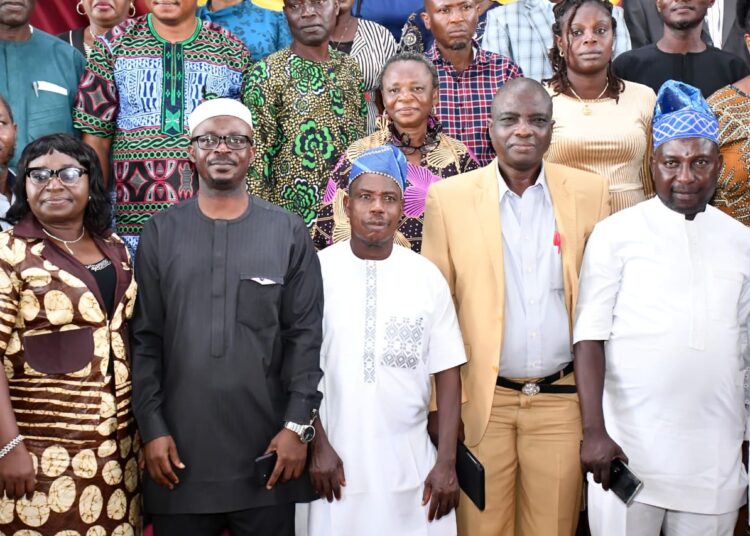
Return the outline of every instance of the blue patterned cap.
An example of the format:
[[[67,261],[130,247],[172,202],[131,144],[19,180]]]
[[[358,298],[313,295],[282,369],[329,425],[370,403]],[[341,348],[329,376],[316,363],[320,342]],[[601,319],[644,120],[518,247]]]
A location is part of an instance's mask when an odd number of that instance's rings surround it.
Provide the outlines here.
[[[382,146],[367,150],[354,160],[349,176],[349,184],[351,184],[355,179],[364,174],[376,174],[385,176],[394,180],[403,191],[405,190],[407,173],[407,162],[406,158],[400,149],[390,144],[387,144]]]
[[[708,139],[718,144],[718,122],[699,89],[685,83],[673,80],[668,80],[660,88],[657,96],[653,119],[653,145],[654,149],[666,142],[675,139],[698,137]]]

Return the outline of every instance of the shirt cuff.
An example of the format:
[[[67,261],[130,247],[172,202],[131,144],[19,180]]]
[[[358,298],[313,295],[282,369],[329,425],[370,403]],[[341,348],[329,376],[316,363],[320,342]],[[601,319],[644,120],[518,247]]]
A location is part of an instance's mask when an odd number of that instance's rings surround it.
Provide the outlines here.
[[[291,395],[284,417],[285,422],[292,422],[298,424],[309,424],[313,417],[313,410],[319,410],[321,396],[319,392],[317,397],[305,397],[295,394]]]
[[[160,413],[154,413],[148,417],[137,420],[142,440],[144,444],[156,438],[171,435],[169,430],[165,422]]]

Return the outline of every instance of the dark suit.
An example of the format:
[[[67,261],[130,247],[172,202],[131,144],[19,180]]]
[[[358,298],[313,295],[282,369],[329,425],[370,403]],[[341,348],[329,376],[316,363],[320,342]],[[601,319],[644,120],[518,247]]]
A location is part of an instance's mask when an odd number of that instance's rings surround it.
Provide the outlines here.
[[[633,49],[657,42],[664,34],[664,25],[656,6],[656,0],[627,0],[621,3],[624,10],[626,23],[630,34]],[[724,9],[722,31],[722,49],[741,57],[750,67],[750,55],[744,42],[743,35],[744,33],[736,21],[736,0],[724,0]],[[712,43],[705,23],[701,37],[708,45]]]

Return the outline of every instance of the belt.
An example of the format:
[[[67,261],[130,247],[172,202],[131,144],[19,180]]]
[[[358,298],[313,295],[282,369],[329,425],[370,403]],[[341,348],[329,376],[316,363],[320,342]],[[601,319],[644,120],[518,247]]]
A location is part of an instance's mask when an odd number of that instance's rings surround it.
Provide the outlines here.
[[[499,376],[496,381],[497,386],[513,389],[522,392],[528,396],[533,396],[539,393],[566,394],[577,393],[576,385],[554,385],[553,383],[573,372],[574,366],[572,361],[561,370],[555,373],[534,382],[519,383]]]

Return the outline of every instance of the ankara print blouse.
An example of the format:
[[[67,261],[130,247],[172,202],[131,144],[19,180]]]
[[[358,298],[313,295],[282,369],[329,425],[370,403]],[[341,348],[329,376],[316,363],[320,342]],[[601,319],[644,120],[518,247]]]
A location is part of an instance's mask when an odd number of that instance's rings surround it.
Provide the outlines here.
[[[139,470],[137,460],[140,444],[131,407],[131,381],[126,323],[132,315],[136,296],[136,285],[124,243],[114,234],[94,238],[99,248],[114,266],[116,277],[114,314],[109,318],[95,279],[86,268],[47,238],[33,216],[29,215],[11,230],[0,234],[0,348],[15,418],[36,470],[36,486],[32,497],[18,500],[0,499],[0,534],[75,534],[132,536],[139,533],[140,519]]]

